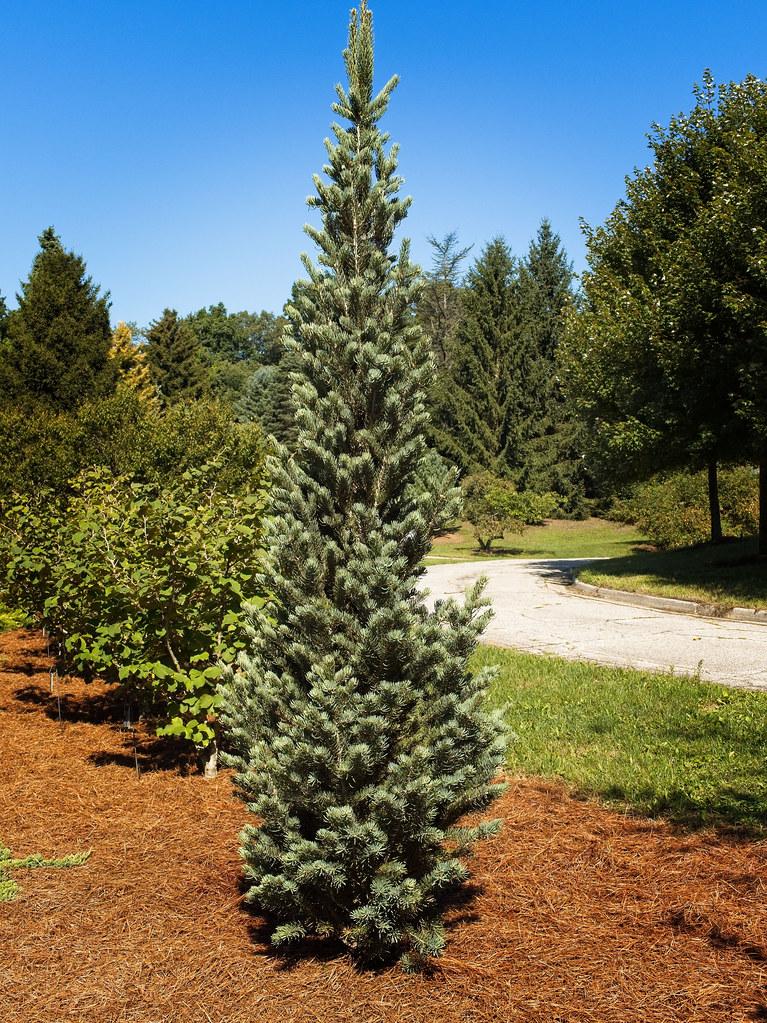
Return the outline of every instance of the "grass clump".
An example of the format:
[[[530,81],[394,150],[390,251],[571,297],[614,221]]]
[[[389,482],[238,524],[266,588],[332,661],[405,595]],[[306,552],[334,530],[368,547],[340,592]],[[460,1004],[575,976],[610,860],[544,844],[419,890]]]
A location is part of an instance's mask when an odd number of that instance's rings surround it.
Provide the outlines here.
[[[491,694],[494,705],[507,704],[507,719],[516,737],[509,750],[508,767],[515,773],[561,778],[579,792],[646,815],[663,816],[686,826],[723,826],[761,833],[767,829],[767,694],[736,690],[691,678],[606,667],[483,646],[475,655],[476,666],[496,665],[500,672]]]
[[[90,850],[57,858],[45,858],[38,854],[33,854],[26,857],[18,858],[13,857],[9,848],[0,844],[0,902],[12,901],[18,894],[20,887],[11,875],[11,871],[19,869],[46,868],[56,869],[73,867],[85,863],[91,855]]]

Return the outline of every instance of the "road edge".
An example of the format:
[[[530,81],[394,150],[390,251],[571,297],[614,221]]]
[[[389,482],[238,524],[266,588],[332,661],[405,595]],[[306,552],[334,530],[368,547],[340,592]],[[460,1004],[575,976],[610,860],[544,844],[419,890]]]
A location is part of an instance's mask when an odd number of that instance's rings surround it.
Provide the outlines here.
[[[715,605],[675,598],[657,596],[593,585],[578,580],[574,573],[570,572],[570,589],[580,595],[638,607],[708,618],[736,621],[767,626],[767,611],[750,608],[736,607],[724,610]]]

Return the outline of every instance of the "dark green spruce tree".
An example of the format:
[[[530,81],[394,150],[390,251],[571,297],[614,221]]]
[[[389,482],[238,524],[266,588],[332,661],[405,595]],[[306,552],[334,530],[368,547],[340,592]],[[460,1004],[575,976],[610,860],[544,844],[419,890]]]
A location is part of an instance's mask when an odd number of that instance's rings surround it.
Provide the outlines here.
[[[576,515],[584,513],[586,478],[581,450],[581,427],[574,413],[564,400],[558,373],[558,355],[565,328],[565,315],[573,306],[573,269],[559,237],[553,230],[549,220],[544,218],[520,265],[519,284],[520,329],[519,351],[524,353],[523,365],[518,368],[526,405],[518,412],[523,436],[519,454],[519,484],[524,489],[540,492],[550,491],[559,494],[566,514]]]
[[[455,496],[454,474],[440,470],[426,444],[425,391],[432,371],[427,341],[412,316],[420,281],[406,242],[392,254],[393,234],[406,215],[410,200],[399,198],[395,150],[379,127],[397,78],[374,95],[371,13],[365,4],[352,14],[345,60],[349,86],[337,86],[335,141],[326,142],[328,161],[310,204],[321,215],[322,227],[306,229],[320,250],[317,264],[304,257],[308,279],[296,285],[286,343],[301,367],[292,389],[298,433],[293,453],[274,460],[267,585],[275,600],[262,611],[250,607],[250,651],[224,686],[223,720],[229,731],[238,792],[258,819],[241,834],[250,902],[273,921],[272,941],[279,946],[314,935],[338,938],[363,961],[403,957],[410,966],[440,953],[445,942],[440,900],[469,874],[459,857],[474,840],[497,830],[497,821],[462,828],[462,814],[487,806],[503,787],[493,781],[506,756],[504,724],[485,709],[486,673],[472,673],[467,664],[488,612],[476,589],[463,606],[442,601],[430,612],[419,589],[421,561]]]
[[[515,261],[506,243],[498,237],[488,244],[469,271],[462,293],[462,314],[445,364],[435,379],[431,392],[432,441],[442,455],[466,472],[485,469],[503,475],[518,444],[515,408],[519,403],[512,391],[512,364],[518,332]]]
[[[152,380],[165,406],[181,401],[197,400],[206,395],[209,387],[209,375],[201,346],[188,320],[181,320],[175,310],[165,309],[161,317],[152,323],[146,333],[146,352]]]
[[[236,407],[238,418],[248,422],[258,422],[266,434],[273,437],[281,444],[291,447],[295,441],[297,430],[294,405],[292,398],[292,375],[297,368],[295,358],[287,354],[277,362],[258,367],[251,375],[248,380],[242,396]]]
[[[109,293],[99,294],[100,289],[87,274],[84,260],[73,252],[66,251],[53,228],[49,227],[39,236],[40,250],[36,256],[28,279],[22,285],[17,308],[8,314],[5,329],[6,336],[0,349],[0,392],[6,400],[30,402],[37,401],[60,410],[74,409],[85,401],[111,392],[115,385],[115,372],[109,357],[111,334],[109,315]]]

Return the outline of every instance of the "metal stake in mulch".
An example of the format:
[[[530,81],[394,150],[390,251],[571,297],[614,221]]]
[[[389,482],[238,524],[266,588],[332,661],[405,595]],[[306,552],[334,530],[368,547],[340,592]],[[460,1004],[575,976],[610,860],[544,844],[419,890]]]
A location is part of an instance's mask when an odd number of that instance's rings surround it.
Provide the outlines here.
[[[131,718],[131,707],[130,702],[126,702],[125,707],[123,723],[123,728],[129,731],[131,735],[133,746],[134,762],[136,775],[137,779],[141,777],[140,767],[138,759],[136,731]]]

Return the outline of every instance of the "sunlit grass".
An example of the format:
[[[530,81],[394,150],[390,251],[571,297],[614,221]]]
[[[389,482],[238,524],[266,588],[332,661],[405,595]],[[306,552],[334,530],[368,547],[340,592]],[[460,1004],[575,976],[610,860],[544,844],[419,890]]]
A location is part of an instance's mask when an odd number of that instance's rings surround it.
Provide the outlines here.
[[[544,525],[528,527],[522,535],[508,534],[504,541],[496,541],[489,554],[480,550],[469,524],[464,522],[460,528],[435,540],[430,557],[426,559],[428,564],[496,559],[506,557],[544,558],[613,557],[627,554],[643,539],[634,528],[601,519],[592,518],[583,521],[551,520]]]
[[[507,704],[507,717],[515,735],[508,754],[508,767],[513,773],[562,778],[577,791],[649,815],[662,815],[687,825],[717,824],[756,830],[767,828],[767,694],[740,691],[690,678],[605,667],[483,646],[475,655],[475,666],[494,664],[501,670],[490,697],[494,706]]]

